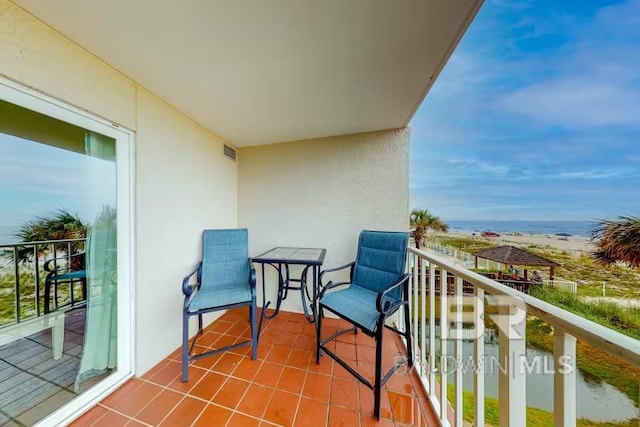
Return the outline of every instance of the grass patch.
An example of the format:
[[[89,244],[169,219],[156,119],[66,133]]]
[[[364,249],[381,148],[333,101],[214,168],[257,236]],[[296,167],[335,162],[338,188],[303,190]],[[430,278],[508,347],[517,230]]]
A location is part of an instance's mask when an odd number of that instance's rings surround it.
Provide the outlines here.
[[[462,250],[466,252],[472,253],[483,250],[493,248],[498,246],[489,240],[483,238],[461,237],[441,237],[437,239],[438,243],[442,245],[449,246]]]
[[[636,339],[640,339],[640,309],[624,308],[608,302],[591,302],[587,303],[574,294],[544,287],[532,291],[532,295],[573,313]],[[639,403],[638,389],[640,382],[640,370],[593,346],[579,339],[577,345],[577,358],[578,368],[586,379],[596,382],[603,381],[615,387],[626,395],[637,404]],[[535,318],[527,322],[527,345],[544,351],[553,352],[553,337],[551,326]]]
[[[536,408],[527,407],[526,424],[527,427],[546,427],[554,425],[554,413]],[[485,397],[485,421],[486,425],[499,426],[499,402],[497,398]],[[577,419],[577,427],[638,427],[638,419],[633,419],[615,423],[590,421],[582,419]],[[473,410],[474,406],[474,394],[469,391],[463,391],[463,419],[468,422],[473,422],[474,418]],[[455,402],[455,390],[452,388],[448,388],[448,397],[450,402]]]
[[[556,268],[556,276],[568,280],[578,282],[578,293],[582,296],[602,296],[603,282],[606,287],[606,296],[621,298],[640,298],[640,275],[637,270],[631,269],[621,265],[603,266],[596,263],[589,254],[572,254],[568,252],[549,248],[523,247],[527,250],[538,255],[558,262],[561,266]]]
[[[19,269],[19,295],[20,317],[22,320],[36,316],[36,280],[32,262],[25,265],[20,264]],[[0,327],[15,322],[15,281],[13,268],[4,267],[0,269]],[[63,284],[58,285],[58,302],[61,306],[70,302],[70,293],[69,284]],[[44,311],[44,297],[45,279],[47,274],[44,270],[40,269],[39,296],[39,310],[41,315]],[[74,282],[74,295],[78,296],[82,294],[82,285],[78,282]],[[53,305],[53,298],[51,302]]]
[[[640,309],[622,307],[612,302],[600,301],[593,301],[587,302],[575,294],[548,287],[536,287],[531,289],[531,295],[537,298],[555,305],[580,316],[600,324],[636,339],[640,339]]]

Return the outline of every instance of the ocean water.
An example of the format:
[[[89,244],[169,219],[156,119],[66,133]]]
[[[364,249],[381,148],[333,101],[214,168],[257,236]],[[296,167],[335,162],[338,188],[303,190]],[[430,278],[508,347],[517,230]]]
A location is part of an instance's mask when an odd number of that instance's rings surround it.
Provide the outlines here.
[[[553,235],[557,233],[566,233],[575,236],[580,236],[589,237],[593,229],[597,224],[593,221],[493,221],[485,220],[481,221],[467,220],[461,220],[457,221],[445,221],[452,232],[474,232],[491,231],[499,233],[508,233],[516,231],[525,234],[545,234]],[[17,226],[8,226],[0,224],[0,244],[7,244],[18,243],[18,240],[14,235],[18,228]]]
[[[565,233],[574,236],[580,236],[589,237],[592,231],[598,224],[594,221],[490,221],[486,220],[482,221],[464,220],[458,221],[445,221],[451,231],[478,232],[487,231],[491,231],[499,233],[507,233],[517,231],[524,234],[545,234],[553,235],[559,233]]]

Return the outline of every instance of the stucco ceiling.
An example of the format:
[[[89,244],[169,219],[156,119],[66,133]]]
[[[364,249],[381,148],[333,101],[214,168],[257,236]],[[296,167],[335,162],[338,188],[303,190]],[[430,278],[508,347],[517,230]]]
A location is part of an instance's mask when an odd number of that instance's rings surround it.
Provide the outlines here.
[[[402,127],[406,126],[481,4],[481,0],[200,0],[182,2],[162,0],[13,0],[19,5],[219,135],[238,146],[247,146]]]

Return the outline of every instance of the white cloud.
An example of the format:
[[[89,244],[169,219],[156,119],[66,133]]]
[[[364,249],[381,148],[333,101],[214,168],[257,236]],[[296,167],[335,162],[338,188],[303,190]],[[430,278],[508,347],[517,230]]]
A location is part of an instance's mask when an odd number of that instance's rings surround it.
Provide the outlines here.
[[[565,128],[579,129],[609,126],[620,126],[640,128],[640,83],[638,76],[640,69],[640,13],[640,0],[632,0],[619,4],[605,7],[599,10],[595,18],[572,25],[567,25],[564,31],[567,41],[551,50],[544,50],[546,61],[537,60],[528,64],[531,68],[531,79],[502,94],[495,105],[501,113],[515,113],[523,119],[528,118],[543,126],[559,126]]]
[[[478,172],[494,175],[499,175],[501,176],[506,174],[511,170],[507,165],[496,163],[475,159],[451,159],[447,162],[451,165],[456,166],[467,169],[469,173]]]
[[[624,172],[620,170],[585,170],[587,171],[582,171],[562,172],[550,177],[552,178],[563,179],[584,179],[588,180],[614,178],[623,176]]]
[[[640,89],[629,85],[622,85],[611,82],[596,81],[583,77],[572,78],[568,77],[534,84],[515,91],[505,96],[499,104],[505,111],[517,113],[527,116],[546,125],[557,125],[569,127],[594,127],[614,125],[640,126]]]
[[[621,33],[634,32],[637,34],[638,28],[640,28],[640,0],[631,0],[624,2],[604,7],[597,13],[596,18],[597,22],[603,27],[612,32],[623,32]]]

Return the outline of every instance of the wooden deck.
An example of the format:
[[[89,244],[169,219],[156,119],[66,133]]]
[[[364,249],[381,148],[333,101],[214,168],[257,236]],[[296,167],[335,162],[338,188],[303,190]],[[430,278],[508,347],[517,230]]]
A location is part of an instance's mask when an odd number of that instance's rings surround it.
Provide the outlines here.
[[[63,355],[59,360],[54,360],[51,345],[51,328],[15,341],[0,347],[0,426],[30,426],[76,396],[73,387],[81,356],[84,335],[85,319],[85,308],[80,308],[68,312],[65,318],[65,325]]]

